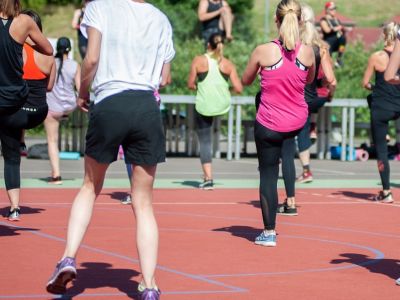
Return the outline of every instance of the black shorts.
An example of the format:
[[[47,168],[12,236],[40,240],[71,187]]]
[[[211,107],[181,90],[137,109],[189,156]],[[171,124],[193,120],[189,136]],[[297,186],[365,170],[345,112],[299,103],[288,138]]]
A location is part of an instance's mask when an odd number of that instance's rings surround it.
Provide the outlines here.
[[[85,154],[91,157],[100,163],[110,163],[117,160],[119,147],[122,144],[126,163],[137,165],[152,166],[165,161],[165,138],[162,124],[160,111],[152,91],[125,91],[111,96],[110,96],[90,108],[89,124],[86,139],[86,147]]]

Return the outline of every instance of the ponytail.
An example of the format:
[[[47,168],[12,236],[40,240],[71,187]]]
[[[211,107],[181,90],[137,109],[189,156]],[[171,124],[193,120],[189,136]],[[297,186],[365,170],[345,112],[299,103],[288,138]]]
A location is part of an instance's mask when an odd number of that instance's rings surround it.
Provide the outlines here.
[[[223,38],[221,34],[220,33],[216,33],[211,35],[208,41],[208,45],[210,50],[212,51],[211,56],[215,59],[219,61],[223,58],[223,49],[224,45],[223,42]]]
[[[59,59],[59,65],[57,73],[57,77],[56,82],[58,83],[60,77],[62,77],[62,71],[63,65],[64,55],[68,55],[68,54],[71,50],[71,44],[69,39],[65,37],[60,37],[57,42],[55,58]]]
[[[314,13],[311,7],[305,4],[301,4],[301,16],[303,24],[302,25],[300,29],[300,39],[303,44],[311,46],[317,46],[321,48],[323,44],[322,40],[314,24],[315,24],[315,20]]]
[[[296,0],[282,0],[278,5],[276,13],[276,17],[280,24],[279,33],[283,43],[284,47],[288,50],[293,50],[296,46],[296,42],[300,40],[299,23],[301,16],[301,8],[299,4]]]
[[[384,25],[383,29],[384,39],[384,43],[385,47],[388,46],[390,46],[394,44],[397,36],[397,33],[399,29],[399,25],[394,22],[391,22],[385,25]]]

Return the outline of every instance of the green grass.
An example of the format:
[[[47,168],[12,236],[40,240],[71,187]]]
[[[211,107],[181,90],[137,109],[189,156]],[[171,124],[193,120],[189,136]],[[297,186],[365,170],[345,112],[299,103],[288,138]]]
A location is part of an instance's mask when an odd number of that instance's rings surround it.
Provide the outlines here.
[[[47,6],[42,16],[43,28],[44,34],[49,38],[58,38],[64,36],[73,39],[75,47],[74,58],[80,62],[80,57],[77,48],[76,30],[72,29],[71,23],[73,15],[75,8],[71,5],[66,6]]]

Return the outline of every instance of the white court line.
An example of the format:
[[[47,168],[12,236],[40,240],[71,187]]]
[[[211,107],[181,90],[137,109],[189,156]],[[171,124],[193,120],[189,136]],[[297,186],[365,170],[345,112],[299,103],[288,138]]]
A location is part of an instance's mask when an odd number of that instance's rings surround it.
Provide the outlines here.
[[[322,194],[316,193],[311,193],[311,195],[316,196],[324,196]]]

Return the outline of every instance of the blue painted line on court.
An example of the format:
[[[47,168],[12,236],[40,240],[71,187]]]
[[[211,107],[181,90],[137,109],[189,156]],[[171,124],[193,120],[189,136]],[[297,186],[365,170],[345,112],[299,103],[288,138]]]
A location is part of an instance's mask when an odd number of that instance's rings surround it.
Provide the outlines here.
[[[282,237],[307,240],[320,242],[327,243],[337,244],[359,249],[366,250],[375,254],[375,257],[371,259],[364,262],[350,265],[337,267],[327,268],[317,268],[301,270],[295,270],[276,272],[266,272],[248,273],[226,274],[217,274],[201,275],[201,276],[210,278],[233,277],[265,276],[280,275],[288,275],[302,273],[307,273],[322,272],[342,270],[350,269],[362,266],[366,266],[379,263],[385,257],[383,252],[375,248],[367,246],[357,244],[338,241],[332,240],[313,238],[303,236],[279,235]],[[253,232],[235,232],[242,234],[253,235]]]
[[[191,274],[170,268],[163,266],[158,265],[156,269],[178,275],[197,281],[204,282],[209,284],[218,286],[223,287],[227,289],[227,291],[218,291],[224,293],[228,292],[235,293],[239,293],[248,292],[248,290],[246,289],[230,285],[214,280],[197,275]],[[81,247],[82,248],[98,253],[118,258],[137,264],[139,264],[139,260],[123,255],[114,252],[108,251],[93,247],[82,244]],[[56,241],[61,242],[66,242],[66,240],[52,235],[36,231],[23,227],[14,225],[4,222],[0,222],[0,225],[4,225],[10,227],[20,229],[30,233],[47,239]],[[194,291],[183,291],[178,293],[191,294],[195,294]],[[216,291],[206,290],[202,293],[214,293]]]

